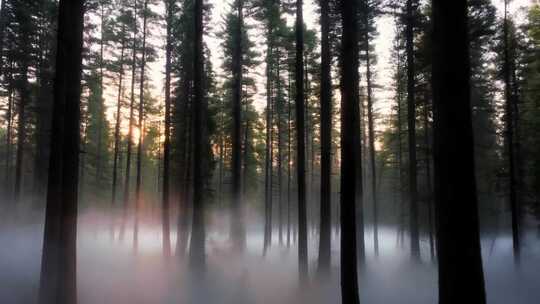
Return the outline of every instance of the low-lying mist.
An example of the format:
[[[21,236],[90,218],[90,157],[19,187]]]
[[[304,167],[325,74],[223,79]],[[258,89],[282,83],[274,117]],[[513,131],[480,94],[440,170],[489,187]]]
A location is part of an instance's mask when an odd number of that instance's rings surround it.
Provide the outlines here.
[[[184,258],[175,253],[167,259],[162,256],[161,223],[153,217],[144,217],[141,223],[138,249],[134,250],[132,239],[133,218],[128,216],[125,233],[122,241],[119,236],[120,216],[93,209],[82,210],[79,217],[78,234],[78,299],[80,304],[112,303],[117,304],[169,303],[190,304],[234,304],[340,303],[339,274],[339,233],[332,232],[332,272],[329,278],[319,278],[316,273],[318,238],[317,233],[309,233],[309,262],[311,282],[307,288],[299,288],[298,281],[296,241],[292,235],[287,246],[286,232],[280,245],[277,227],[273,231],[272,245],[267,253],[263,256],[263,218],[255,209],[249,211],[247,246],[243,254],[234,253],[228,241],[228,217],[222,209],[215,208],[208,212],[206,247],[208,269],[204,276],[190,275],[187,253]],[[361,303],[412,304],[437,303],[437,271],[435,263],[430,257],[427,235],[422,238],[422,263],[411,262],[407,241],[398,242],[396,226],[379,226],[379,256],[374,257],[372,229],[367,225],[365,232],[367,263],[360,268]],[[30,217],[6,216],[0,228],[0,304],[37,303],[43,230],[43,215],[38,212]],[[483,235],[482,240],[488,304],[536,303],[540,297],[540,243],[535,232],[531,231],[525,234],[520,269],[514,267],[511,238],[507,235]],[[171,235],[172,248],[176,242],[176,232],[173,228]]]

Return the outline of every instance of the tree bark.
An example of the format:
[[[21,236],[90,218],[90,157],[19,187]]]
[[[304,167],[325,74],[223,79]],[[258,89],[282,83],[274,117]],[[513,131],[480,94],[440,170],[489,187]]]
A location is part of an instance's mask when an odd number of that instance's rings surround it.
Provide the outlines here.
[[[298,248],[299,278],[301,284],[307,284],[308,278],[308,262],[307,233],[306,202],[305,153],[305,119],[304,74],[304,33],[303,10],[303,0],[296,0],[296,22],[295,26],[296,44],[296,65],[295,69],[296,101],[296,122],[297,126],[296,130],[297,142],[297,176],[298,198],[298,209],[299,241]]]
[[[77,304],[76,257],[76,251],[78,188],[78,179],[80,139],[80,106],[84,9],[84,0],[59,1],[58,49],[56,64],[56,75],[54,83],[54,100],[50,159],[42,260],[39,299],[40,304]]]
[[[321,166],[320,229],[318,269],[320,274],[326,275],[330,272],[331,256],[331,149],[332,141],[331,137],[332,125],[332,94],[331,71],[331,54],[329,36],[330,27],[329,4],[326,0],[320,0],[321,14],[321,61],[320,114],[321,124],[320,128],[321,136]]]
[[[243,31],[243,0],[236,0],[237,18],[237,24],[235,30],[235,36],[233,56],[232,60],[234,80],[233,85],[233,100],[232,115],[233,119],[232,150],[232,175],[233,179],[232,184],[233,197],[232,206],[231,231],[231,239],[235,250],[239,251],[243,251],[245,247],[245,230],[243,220],[243,203],[241,187],[242,161],[241,163],[242,143],[241,137],[242,119],[242,109],[241,105],[242,101],[243,61],[242,59],[243,53],[243,43],[242,39]]]
[[[467,1],[463,0],[453,1],[433,0],[433,48],[434,136],[435,191],[439,278],[439,304],[468,302],[482,304],[486,302],[482,264],[479,228],[479,219],[475,175],[473,136],[470,97],[470,65],[467,22]]]
[[[172,52],[172,32],[175,0],[165,0],[166,14],[166,37],[165,90],[165,117],[164,136],[163,159],[162,212],[162,238],[163,254],[166,259],[171,256],[170,223],[170,155],[171,115],[171,92]]]
[[[519,265],[520,259],[520,221],[521,219],[519,201],[518,202],[516,167],[514,135],[515,131],[514,120],[514,105],[516,96],[512,92],[510,60],[509,39],[509,33],[508,7],[508,0],[504,0],[504,15],[503,36],[504,56],[503,73],[505,89],[505,135],[508,166],[509,186],[509,199],[511,210],[512,231],[514,262]]]
[[[204,201],[204,187],[203,164],[204,158],[202,154],[204,142],[203,138],[204,134],[203,116],[205,111],[203,81],[204,64],[203,57],[203,8],[203,0],[195,0],[194,11],[195,28],[194,51],[195,62],[194,77],[194,82],[193,86],[194,90],[193,115],[194,123],[193,135],[194,139],[193,158],[193,213],[192,234],[190,246],[190,266],[195,269],[203,272],[206,266],[205,251],[205,235],[204,214],[205,210]]]
[[[407,0],[406,15],[407,13],[406,36],[407,75],[407,116],[409,148],[409,191],[410,213],[410,247],[413,260],[420,260],[419,232],[418,221],[417,182],[417,170],[416,147],[416,116],[415,87],[415,72],[414,49],[414,0]]]
[[[353,304],[360,304],[358,288],[357,261],[356,216],[356,205],[357,193],[356,188],[358,184],[357,180],[359,176],[357,161],[362,158],[354,154],[361,152],[354,146],[359,136],[359,117],[355,109],[359,102],[359,76],[358,72],[359,58],[358,33],[358,6],[357,1],[341,0],[342,29],[341,78],[341,166],[341,195],[340,199],[341,213],[341,289],[342,303]]]

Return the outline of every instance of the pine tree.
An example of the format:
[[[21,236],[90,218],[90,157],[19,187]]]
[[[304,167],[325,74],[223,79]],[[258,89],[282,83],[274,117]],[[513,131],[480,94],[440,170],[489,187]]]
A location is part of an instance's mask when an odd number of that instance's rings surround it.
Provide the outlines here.
[[[77,304],[76,260],[77,206],[80,132],[79,128],[80,112],[81,79],[84,11],[84,1],[70,1],[60,0],[59,5],[58,42],[54,91],[53,125],[52,129],[46,212],[40,287],[39,302],[43,304],[55,303],[68,304]]]
[[[480,243],[478,208],[474,170],[473,137],[470,96],[470,73],[467,19],[467,1],[447,1],[433,0],[433,58],[434,130],[435,193],[437,226],[439,278],[439,302],[443,304],[470,301],[476,303],[486,303]]]

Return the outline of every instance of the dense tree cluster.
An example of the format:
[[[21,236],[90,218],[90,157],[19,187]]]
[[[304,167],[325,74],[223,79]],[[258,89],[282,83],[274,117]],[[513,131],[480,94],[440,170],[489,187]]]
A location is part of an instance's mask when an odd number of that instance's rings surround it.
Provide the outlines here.
[[[159,208],[164,257],[189,255],[192,267],[204,271],[208,205],[228,209],[231,245],[239,253],[246,251],[247,209],[263,214],[263,256],[271,249],[275,232],[280,246],[298,245],[298,271],[302,287],[309,281],[308,238],[318,236],[317,273],[321,278],[330,274],[332,229],[341,233],[340,256],[343,303],[359,303],[357,271],[365,266],[365,227],[372,225],[374,255],[379,253],[379,226],[390,221],[398,227],[398,245],[403,246],[407,232],[411,257],[416,262],[423,260],[421,244],[426,237],[431,261],[439,261],[440,304],[465,301],[455,294],[469,294],[479,303],[486,303],[479,241],[480,229],[494,234],[506,222],[510,222],[515,260],[519,263],[527,217],[540,217],[540,5],[529,5],[524,21],[518,23],[508,11],[508,0],[500,16],[491,0],[427,1],[338,0],[316,1],[319,28],[309,28],[304,21],[303,1],[235,0],[228,3],[220,24],[211,24],[212,3],[201,0],[41,0],[37,1],[3,0],[0,13],[0,150],[2,162],[1,201],[14,202],[10,208],[46,209],[40,303],[76,303],[76,245],[77,207],[101,208],[111,213],[111,237],[124,240],[126,230],[133,230],[133,251],[138,252],[140,227],[146,215]],[[377,21],[382,17],[394,20],[395,30],[391,61],[393,80],[385,84],[378,82]],[[210,49],[208,37],[219,40],[219,50]],[[394,91],[389,101],[381,99],[381,90]],[[392,106],[381,111],[383,101]],[[219,53],[219,67],[213,58]]]

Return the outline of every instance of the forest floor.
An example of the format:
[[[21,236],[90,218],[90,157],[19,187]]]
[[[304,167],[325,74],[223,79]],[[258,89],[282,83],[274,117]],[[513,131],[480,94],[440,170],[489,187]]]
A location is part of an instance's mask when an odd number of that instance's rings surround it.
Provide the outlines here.
[[[248,244],[246,252],[240,255],[234,253],[228,246],[225,228],[210,229],[207,239],[207,259],[208,269],[203,281],[190,277],[185,261],[175,256],[166,261],[161,254],[160,225],[142,226],[140,237],[140,247],[135,255],[132,247],[130,230],[126,231],[125,240],[119,241],[117,236],[113,239],[105,216],[95,213],[87,213],[80,218],[78,248],[78,291],[80,304],[157,304],[161,303],[188,304],[269,304],[308,303],[313,304],[340,303],[339,288],[338,239],[334,239],[332,248],[333,262],[332,275],[324,283],[313,281],[299,294],[297,266],[297,248],[293,243],[288,249],[286,245],[279,245],[276,229],[272,246],[264,258],[262,254],[262,234],[259,226],[248,233]],[[412,263],[408,256],[408,249],[396,245],[396,233],[393,227],[380,227],[380,255],[375,259],[371,245],[370,230],[366,230],[367,257],[366,268],[362,269],[359,282],[362,303],[400,303],[431,304],[436,302],[437,275],[435,266],[430,260],[426,242],[422,243],[424,260],[420,264]],[[534,231],[525,237],[521,267],[516,271],[513,262],[510,237],[502,234],[496,238],[485,236],[483,240],[485,274],[489,304],[534,304],[540,297],[540,240]],[[39,278],[42,225],[22,220],[17,224],[3,224],[0,230],[0,303],[7,304],[35,303]],[[317,239],[314,234],[309,241],[310,274],[315,274]]]

